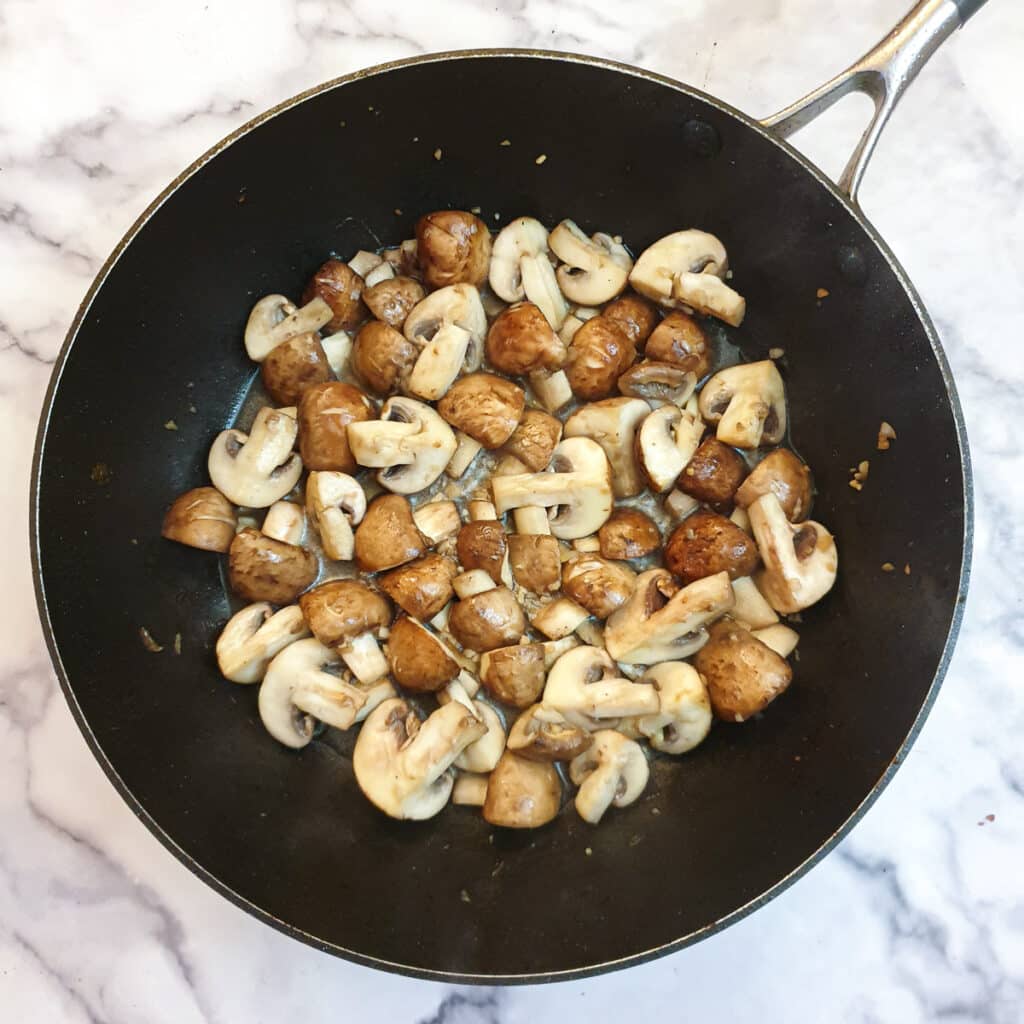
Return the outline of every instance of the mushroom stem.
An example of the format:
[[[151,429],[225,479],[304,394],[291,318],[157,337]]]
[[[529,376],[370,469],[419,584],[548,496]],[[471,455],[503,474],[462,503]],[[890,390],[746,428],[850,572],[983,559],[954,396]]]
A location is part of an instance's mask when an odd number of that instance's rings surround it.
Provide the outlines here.
[[[416,454],[407,446],[407,439],[417,434],[420,430],[417,424],[398,421],[386,421],[374,420],[361,423],[351,423],[348,428],[349,436],[359,464],[370,468],[383,468],[395,465],[408,465],[413,463]]]
[[[462,477],[484,446],[461,431],[456,431],[455,434],[457,443],[455,451],[448,464],[445,471],[450,478],[457,479]]]
[[[561,370],[550,372],[540,370],[529,373],[530,384],[536,397],[546,411],[553,414],[562,408],[572,400],[573,394],[569,380],[565,372]]]
[[[532,505],[520,507],[512,511],[516,532],[520,534],[533,535],[551,535],[551,530],[547,511],[543,506]]]
[[[346,646],[337,651],[349,669],[363,685],[374,683],[388,674],[388,663],[372,633],[366,632],[352,639]]]

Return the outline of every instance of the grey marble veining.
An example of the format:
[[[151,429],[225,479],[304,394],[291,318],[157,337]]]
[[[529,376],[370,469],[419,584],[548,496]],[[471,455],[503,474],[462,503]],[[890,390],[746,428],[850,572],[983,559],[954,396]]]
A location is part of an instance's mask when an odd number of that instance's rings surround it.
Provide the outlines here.
[[[559,47],[626,60],[698,85],[753,113],[769,114],[839,69],[887,29],[903,5],[892,0],[748,0],[744,4],[657,0],[627,5],[606,0],[448,0],[416,5],[388,0],[256,0],[243,6],[186,0],[173,5],[44,4],[13,0],[0,9],[0,412],[8,441],[0,449],[3,598],[0,620],[0,1019],[16,1022],[191,1022],[382,1020],[439,1024],[534,1024],[671,1014],[676,1018],[739,1021],[1019,1021],[1024,1019],[1024,634],[1022,608],[1024,465],[1017,424],[1024,405],[1024,106],[1019,103],[1024,34],[1024,6],[995,0],[938,55],[909,93],[883,139],[862,191],[862,204],[904,263],[938,324],[963,399],[976,471],[977,527],[974,579],[961,640],[939,699],[910,757],[883,796],[833,855],[773,903],[720,935],[659,962],[595,980],[539,988],[463,989],[389,977],[318,954],[258,924],[205,887],[167,853],[122,803],[85,747],[54,681],[36,621],[26,540],[28,478],[36,417],[55,354],[89,282],[114,244],[165,182],[220,137],[279,99],[358,67],[419,52],[483,45]],[[834,173],[866,116],[864,105],[848,100],[798,142]]]

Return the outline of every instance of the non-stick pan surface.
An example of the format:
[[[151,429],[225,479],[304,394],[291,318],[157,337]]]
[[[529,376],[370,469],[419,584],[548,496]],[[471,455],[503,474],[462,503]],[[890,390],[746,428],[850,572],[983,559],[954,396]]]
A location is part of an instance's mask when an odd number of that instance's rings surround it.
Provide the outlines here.
[[[811,166],[744,116],[674,82],[607,63],[548,54],[476,53],[392,65],[331,84],[256,121],[196,164],[155,203],[117,250],[78,314],[55,374],[39,437],[33,515],[40,604],[58,674],[85,735],[116,786],[147,825],[186,865],[241,906],[299,939],[361,962],[422,975],[541,980],[635,962],[699,938],[761,904],[830,847],[892,773],[933,698],[957,624],[966,581],[967,452],[955,394],[933,330],[900,268],[873,230]],[[736,337],[751,358],[782,347],[794,436],[821,489],[814,514],[839,537],[842,573],[833,594],[805,615],[795,684],[762,718],[737,728],[719,724],[694,754],[656,762],[647,795],[594,830],[569,811],[543,830],[519,835],[491,828],[472,810],[450,807],[433,821],[401,824],[384,818],[361,796],[351,775],[351,737],[332,731],[298,754],[271,741],[256,715],[256,690],[222,681],[211,647],[228,611],[217,558],[158,538],[162,510],[177,493],[206,481],[204,456],[215,433],[229,423],[254,374],[240,340],[252,300],[270,291],[296,295],[325,256],[407,238],[418,212],[477,205],[490,223],[528,212],[549,223],[571,216],[587,229],[620,231],[636,252],[669,230],[701,225],[723,238],[750,313]],[[898,442],[881,458],[873,448],[883,418],[897,426]],[[849,467],[870,457],[872,473],[863,493],[848,487]],[[142,626],[166,647],[153,654],[139,640]]]

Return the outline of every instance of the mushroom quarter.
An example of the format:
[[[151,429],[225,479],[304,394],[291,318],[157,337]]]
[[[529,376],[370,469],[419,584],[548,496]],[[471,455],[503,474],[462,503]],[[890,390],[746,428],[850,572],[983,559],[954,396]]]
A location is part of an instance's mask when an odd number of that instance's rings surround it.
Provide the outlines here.
[[[746,465],[741,457],[734,449],[715,438],[709,437],[702,442],[678,478],[675,485],[685,493],[719,511],[730,511],[735,495],[747,472]]]
[[[276,346],[261,363],[261,378],[265,389],[272,400],[279,406],[297,406],[305,391],[332,378],[332,372],[319,338],[314,332],[296,336]]]
[[[496,520],[481,520],[464,524],[460,529],[457,540],[457,553],[459,561],[464,570],[483,569],[496,584],[501,582],[502,569],[508,549],[506,534],[500,522]]]
[[[369,421],[374,415],[373,404],[359,389],[348,383],[332,381],[319,384],[307,390],[301,397],[297,413],[300,455],[307,469],[314,471],[333,470],[351,475],[357,468],[348,440],[348,424]]]
[[[632,364],[636,356],[636,346],[626,331],[615,321],[601,315],[588,320],[576,331],[568,350],[566,373],[573,392],[580,400],[591,401],[608,397],[615,392],[618,379]]]
[[[604,308],[602,315],[617,324],[627,335],[638,350],[643,350],[659,321],[657,310],[653,303],[647,299],[635,294],[626,294],[616,299]],[[658,358],[653,355],[648,358]]]
[[[372,573],[395,568],[421,556],[428,547],[427,541],[416,526],[408,499],[400,495],[380,495],[370,503],[364,516],[355,533],[354,553],[360,571]]]
[[[647,340],[645,355],[647,359],[674,364],[691,373],[700,381],[711,369],[711,349],[705,332],[693,316],[677,311],[671,311],[654,329]]]
[[[509,307],[499,314],[492,323],[486,337],[486,354],[491,365],[499,371],[512,375],[521,375],[540,370],[553,371],[560,369],[566,360],[566,348],[537,306],[530,302],[520,302]]]
[[[768,453],[753,470],[736,492],[736,504],[745,509],[764,494],[771,492],[777,497],[788,519],[792,522],[801,522],[809,516],[812,498],[812,481],[809,467],[789,449],[779,448]]]
[[[457,573],[456,565],[450,558],[434,553],[428,554],[380,576],[377,584],[405,613],[419,620],[429,620],[439,613],[451,600],[453,593],[452,581]]]
[[[429,287],[438,288],[461,283],[477,286],[487,279],[492,246],[490,231],[481,219],[466,211],[448,210],[431,213],[421,217],[416,226],[417,254],[424,280]]]
[[[509,440],[519,424],[525,405],[525,391],[511,382],[493,374],[480,372],[468,375],[456,381],[438,403],[437,410],[448,423],[488,449],[498,448]]]
[[[333,315],[325,327],[331,332],[354,330],[366,317],[367,311],[362,299],[364,281],[350,266],[336,259],[329,259],[316,271],[303,294],[303,302],[307,303],[316,298],[322,299],[330,308]]]
[[[237,517],[235,507],[214,487],[201,487],[190,490],[178,497],[167,510],[162,525],[162,536],[188,546],[208,551],[227,552],[235,536]]]
[[[524,635],[526,624],[522,608],[512,593],[505,587],[499,586],[459,601],[452,606],[449,616],[449,629],[457,641],[465,648],[479,653],[515,643]]]
[[[757,546],[751,537],[727,518],[713,511],[699,510],[682,521],[668,539],[664,554],[666,567],[687,584],[725,571],[732,580],[751,575],[760,562]]]
[[[290,603],[312,584],[317,575],[318,568],[315,556],[304,548],[275,540],[252,528],[245,528],[236,535],[230,546],[228,562],[228,580],[232,591],[244,600],[256,602],[263,601],[281,605]]]
[[[352,349],[351,366],[358,378],[375,394],[381,396],[388,395],[399,389],[410,373],[416,361],[419,351],[415,345],[404,337],[396,327],[380,320],[370,320],[358,331]]]
[[[369,310],[378,320],[400,331],[409,313],[426,296],[423,286],[413,278],[401,275],[380,282],[364,290],[362,297]]]

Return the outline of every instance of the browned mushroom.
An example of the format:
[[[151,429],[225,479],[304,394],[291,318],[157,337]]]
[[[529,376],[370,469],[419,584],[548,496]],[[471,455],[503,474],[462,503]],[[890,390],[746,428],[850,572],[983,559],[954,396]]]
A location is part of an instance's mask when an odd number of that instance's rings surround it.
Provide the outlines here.
[[[525,632],[526,623],[522,609],[512,593],[505,587],[499,586],[456,602],[452,607],[449,616],[449,631],[464,648],[477,652],[488,651],[515,643]]]
[[[313,386],[303,394],[298,407],[299,446],[302,462],[308,470],[316,471],[333,470],[350,474],[355,472],[357,467],[349,446],[347,430],[348,423],[369,421],[374,415],[373,404],[359,389],[347,383],[332,381]]]
[[[543,643],[517,644],[497,648],[482,654],[480,662],[480,681],[495,698],[518,708],[526,708],[538,700],[543,689],[546,677],[545,653]]]
[[[508,537],[510,567],[516,583],[524,589],[536,594],[541,594],[559,589],[561,577],[561,557],[557,539],[550,535],[532,535],[515,533]]]
[[[337,648],[363,633],[377,631],[391,623],[391,610],[386,599],[358,580],[344,579],[324,583],[302,595],[299,602],[307,623],[315,637],[326,647]]]
[[[229,548],[228,580],[231,590],[240,597],[250,602],[265,601],[280,605],[289,604],[313,583],[318,571],[317,561],[314,555],[304,548],[275,540],[252,528],[246,528],[236,535]]]
[[[645,351],[646,359],[672,363],[693,374],[699,381],[710,371],[712,353],[705,332],[693,317],[678,311],[668,313],[653,331],[648,339]]]
[[[629,569],[596,555],[582,554],[566,562],[562,571],[562,591],[597,619],[604,620],[627,601],[635,586],[635,574]]]
[[[730,511],[735,495],[747,472],[746,465],[740,455],[732,448],[710,436],[702,442],[678,478],[675,485],[686,494],[720,511]]]
[[[491,325],[486,338],[486,355],[492,366],[503,373],[521,375],[540,370],[553,371],[560,369],[566,360],[566,348],[537,306],[529,302],[519,302],[502,311]]]
[[[498,448],[509,440],[519,423],[525,406],[525,392],[513,382],[489,373],[481,372],[467,375],[455,381],[437,404],[437,410],[448,423],[488,449]]]
[[[561,787],[557,773],[550,763],[528,760],[506,750],[489,777],[486,799],[483,808],[483,817],[490,824],[510,828],[537,828],[549,822],[558,814],[561,797]]]
[[[460,528],[457,540],[457,553],[458,559],[464,570],[483,569],[495,583],[501,583],[501,571],[508,547],[504,529],[498,520],[481,520],[465,524]]]
[[[531,472],[541,472],[549,465],[554,450],[562,436],[562,422],[556,417],[537,409],[527,409],[523,414],[517,427],[505,445],[505,449],[517,458]]]
[[[359,569],[364,572],[376,572],[394,568],[421,556],[428,548],[428,542],[416,526],[408,499],[401,495],[388,494],[379,496],[371,502],[363,519],[355,533],[355,556]]]
[[[606,558],[619,560],[644,558],[657,550],[661,545],[661,535],[655,523],[645,514],[635,509],[619,508],[613,512],[610,518],[598,531],[601,555]]]
[[[507,743],[508,749],[520,757],[533,761],[550,762],[571,760],[589,748],[593,741],[592,735],[580,727],[569,722],[559,711],[541,704],[535,704],[517,718],[509,733]]]
[[[658,314],[655,305],[648,300],[635,294],[626,294],[607,305],[601,314],[619,325],[630,338],[638,350],[642,349],[658,323]]]
[[[792,522],[800,522],[806,519],[810,511],[812,491],[810,468],[789,449],[780,448],[769,452],[744,481],[735,494],[736,503],[743,508],[748,507],[764,494],[770,492],[776,495],[788,519]]]
[[[417,253],[424,280],[433,289],[460,283],[479,285],[485,281],[488,275],[492,243],[489,229],[479,218],[468,212],[455,210],[446,210],[428,214],[420,218],[416,226]]]
[[[363,279],[345,263],[335,259],[329,259],[317,270],[303,293],[302,302],[308,304],[315,296],[323,299],[332,310],[333,316],[326,326],[326,330],[333,333],[342,330],[351,331],[366,318],[367,311],[362,299]]]
[[[187,491],[175,500],[164,515],[161,533],[163,537],[198,549],[221,552],[227,552],[235,536],[237,517],[235,507],[215,487],[201,487]]]
[[[395,328],[379,320],[371,320],[361,328],[354,341],[351,358],[352,369],[373,393],[382,396],[390,394],[397,390],[411,371],[420,351]]]
[[[319,338],[315,333],[299,334],[274,347],[263,361],[261,367],[261,378],[265,389],[272,400],[280,406],[296,406],[304,393],[314,386],[330,380],[333,375]]]
[[[581,400],[592,401],[607,397],[615,392],[618,379],[633,363],[636,353],[636,345],[618,323],[602,316],[597,316],[588,320],[576,331],[569,346],[566,372],[573,394]]]
[[[413,278],[405,276],[398,276],[378,282],[363,291],[363,300],[370,311],[377,319],[394,328],[400,330],[412,308],[425,298],[425,292],[421,284]]]
[[[664,552],[666,567],[686,584],[725,571],[732,580],[751,575],[759,563],[758,548],[752,537],[725,517],[712,511],[698,510],[685,519],[670,536]]]
[[[649,360],[646,359],[633,365],[620,376],[617,383],[618,389],[622,395],[639,398],[652,402],[671,403],[682,405],[693,392],[696,380],[693,374],[674,364]]]
[[[399,685],[416,692],[435,692],[440,690],[459,674],[459,665],[439,638],[414,618],[401,617],[394,623],[387,641],[387,658],[392,676]]]
[[[378,580],[378,585],[401,609],[414,618],[421,620],[429,620],[443,609],[453,595],[452,580],[458,572],[453,559],[434,553],[428,554],[381,576]]]

